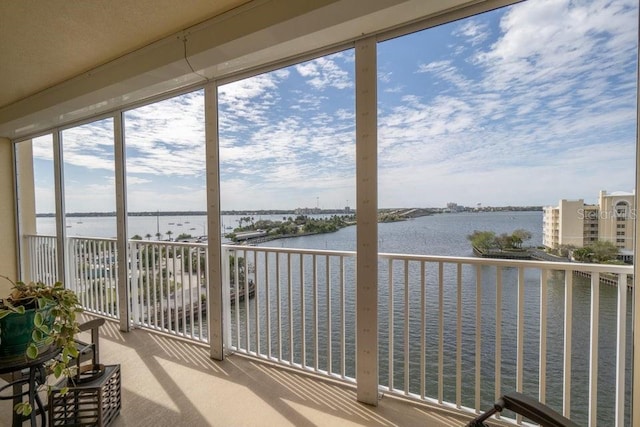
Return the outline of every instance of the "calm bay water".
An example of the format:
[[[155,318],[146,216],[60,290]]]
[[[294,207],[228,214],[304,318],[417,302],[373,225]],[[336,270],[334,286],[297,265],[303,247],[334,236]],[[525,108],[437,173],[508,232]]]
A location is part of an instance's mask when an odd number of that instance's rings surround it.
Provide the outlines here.
[[[379,252],[432,255],[473,256],[467,237],[476,230],[489,230],[498,233],[509,233],[520,228],[531,231],[532,239],[524,244],[536,246],[542,242],[542,212],[488,212],[431,215],[402,222],[379,224]],[[590,308],[590,284],[588,278],[574,277],[573,302],[572,419],[580,424],[587,424]],[[616,302],[617,288],[601,284],[600,295],[599,405],[598,410],[599,425],[613,425],[615,389]],[[561,411],[564,296],[564,277],[560,273],[550,278],[547,301],[548,308],[547,403]],[[404,381],[404,367],[402,363],[405,345],[402,332],[404,325],[403,308],[398,304],[404,299],[404,288],[395,283],[392,292],[385,285],[379,289],[380,319],[380,384],[389,385],[388,306],[393,291],[393,325],[395,365],[393,379],[396,385]],[[495,268],[482,267],[482,407],[488,407],[494,399],[495,355],[495,341],[485,338],[495,335]],[[539,321],[539,272],[525,269],[525,361],[524,392],[537,397]],[[473,406],[475,367],[475,272],[471,267],[463,269],[462,361],[463,381],[463,405]],[[515,389],[515,360],[517,281],[517,269],[503,269],[502,323],[502,363],[503,393]],[[183,233],[199,236],[206,234],[206,216],[189,216],[181,217],[129,217],[129,234],[142,236],[160,233],[164,239],[170,229],[174,238]],[[444,290],[445,360],[444,399],[455,402],[455,371],[457,290],[454,283],[447,283]],[[347,227],[334,233],[269,241],[261,246],[311,249],[356,250],[356,227]],[[427,335],[426,339],[427,373],[427,395],[437,396],[438,302],[437,288],[427,288]],[[87,217],[67,219],[68,236],[115,237],[116,217]],[[410,389],[415,392],[419,387],[419,366],[414,362],[420,358],[420,331],[412,326],[419,324],[418,307],[415,303],[410,312]],[[355,362],[351,356],[354,349],[354,306],[348,299],[345,308],[347,320],[347,375],[354,375]],[[630,292],[627,307],[627,391],[630,386],[631,302]],[[54,218],[38,218],[38,233],[48,235],[56,234]],[[223,227],[236,227],[239,216],[223,216]],[[381,284],[388,280],[388,265],[382,261],[379,267]],[[427,265],[427,282],[436,283],[436,268]],[[347,276],[347,296],[355,294],[353,277]],[[410,287],[411,302],[420,300],[419,289]],[[254,217],[254,219],[282,220],[282,215]],[[327,341],[328,332],[319,330],[321,343]],[[331,331],[331,342],[339,342],[340,335]],[[319,312],[324,308],[320,297]],[[449,272],[447,277],[455,277],[455,272]]]

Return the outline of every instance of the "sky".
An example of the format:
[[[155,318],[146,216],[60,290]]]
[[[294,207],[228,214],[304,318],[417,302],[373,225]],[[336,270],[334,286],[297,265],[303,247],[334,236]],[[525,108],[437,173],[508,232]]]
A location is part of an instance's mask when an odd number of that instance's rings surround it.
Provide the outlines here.
[[[531,0],[506,8],[378,43],[378,207],[443,207],[450,201],[466,206],[557,205],[560,199],[583,199],[590,204],[596,202],[599,190],[634,192],[635,168],[638,2],[629,0],[601,1]],[[221,205],[223,210],[292,209],[303,206],[332,209],[355,206],[355,103],[354,50],[344,51],[218,87],[220,155]],[[206,210],[204,111],[203,90],[128,111],[124,113],[128,209],[132,211],[179,210]],[[115,211],[113,121],[106,119],[62,132],[66,212]],[[34,139],[34,160],[37,212],[54,212],[51,136]]]

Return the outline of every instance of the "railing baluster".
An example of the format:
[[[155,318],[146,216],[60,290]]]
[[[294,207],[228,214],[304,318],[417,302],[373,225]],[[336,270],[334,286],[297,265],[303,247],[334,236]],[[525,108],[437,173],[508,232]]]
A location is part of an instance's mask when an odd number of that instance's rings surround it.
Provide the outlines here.
[[[462,320],[462,263],[456,263],[457,275],[456,281],[457,289],[456,313],[457,317],[456,322],[457,327],[456,334],[456,407],[460,408],[462,404],[462,327],[463,329]]]
[[[300,304],[301,326],[301,365],[304,369],[306,366],[306,323],[305,300],[304,277],[304,256],[301,252],[299,256],[300,260]]]
[[[196,265],[196,285],[198,290],[196,295],[197,301],[196,303],[198,308],[198,339],[202,341],[204,339],[203,330],[203,301],[200,293],[202,288],[201,283],[201,277],[202,271],[201,264],[200,260],[203,259],[203,255],[206,258],[205,250],[199,247],[195,247],[196,259],[195,258]],[[225,262],[227,258],[224,255],[222,258],[222,262]],[[228,266],[228,261],[226,265]]]
[[[426,327],[427,323],[426,318],[427,313],[426,306],[426,265],[425,261],[420,261],[420,337],[420,397],[425,400],[426,394]]]
[[[502,349],[501,347],[502,341],[502,278],[503,270],[501,266],[498,266],[496,270],[496,303],[495,326],[496,330],[495,337],[495,390],[494,397],[496,400],[501,397],[501,375]]]
[[[597,425],[597,394],[598,372],[598,353],[599,335],[598,331],[599,327],[599,295],[600,273],[591,273],[591,311],[590,334],[589,387],[589,408],[588,425],[593,427]]]
[[[523,382],[524,360],[524,299],[525,295],[524,288],[524,268],[520,267],[518,270],[518,280],[517,303],[517,351],[516,364],[517,368],[516,379],[516,392],[523,392]]]
[[[32,269],[32,280],[46,282],[50,278],[46,275],[51,271],[50,265],[54,260],[47,256],[49,252],[50,243],[43,238],[36,237],[33,249],[33,257],[36,261],[36,267]]]
[[[410,355],[409,336],[410,316],[409,283],[409,261],[405,259],[404,262],[404,354],[404,389],[405,395],[409,395],[410,383],[409,385],[410,374]]]
[[[37,281],[45,281],[47,278],[46,274],[50,271],[50,263],[54,261],[47,258],[48,248],[50,243],[45,241],[44,238],[37,238],[33,250],[33,256],[37,263],[37,267],[32,269],[32,273],[33,275],[32,280]]]
[[[140,244],[138,252],[138,261],[140,268],[139,274],[143,285],[143,290],[146,297],[146,304],[144,304],[145,310],[145,322],[148,326],[155,325],[151,316],[156,314],[152,312],[152,301],[156,298],[151,298],[156,294],[152,292],[152,279],[150,275],[150,270],[149,266],[150,260],[150,250],[151,248],[149,244]]]
[[[547,296],[548,270],[541,270],[540,283],[540,332],[539,355],[539,402],[546,403],[546,383],[547,339]]]
[[[44,238],[40,238],[36,237],[36,243],[34,249],[34,260],[35,258],[38,266],[31,271],[33,275],[32,280],[45,282],[47,278],[46,274],[50,271],[50,263],[54,261],[46,257],[48,251],[49,243],[44,240]]]
[[[89,269],[87,267],[87,243],[75,240],[74,243],[78,245],[76,250],[80,259],[80,284],[82,292],[83,298],[83,306],[84,306],[90,309],[90,302],[87,287],[87,277]]]
[[[269,274],[269,255],[272,254],[268,251],[264,253],[264,268],[265,274],[264,278],[265,294],[265,305],[264,310],[266,314],[266,330],[265,332],[267,336],[267,356],[272,358],[271,345],[271,282],[271,278]],[[278,261],[276,257],[276,265]],[[274,255],[278,255],[276,252]]]
[[[312,257],[312,317],[313,339],[314,346],[313,355],[313,367],[315,371],[318,371],[318,317],[317,284],[317,258],[315,254]]]
[[[158,288],[158,282],[157,277],[158,271],[156,268],[156,258],[158,255],[158,247],[154,242],[149,248],[151,251],[151,272],[149,269],[148,263],[145,272],[149,285],[153,290],[153,299],[149,301],[153,304],[153,326],[157,328],[161,328],[161,325],[162,309],[158,310],[162,303],[162,294]],[[149,277],[149,271],[151,273],[151,277]],[[160,315],[160,318],[157,316]]]
[[[340,261],[340,316],[341,320],[340,335],[340,347],[341,369],[340,374],[343,379],[346,375],[346,343],[345,339],[346,333],[346,317],[345,306],[346,302],[345,299],[346,295],[345,286],[345,258],[342,254],[339,259]]]
[[[479,412],[481,404],[481,361],[482,357],[481,352],[481,340],[482,330],[481,326],[482,310],[482,266],[477,264],[476,269],[476,331],[475,354],[475,410]]]
[[[388,383],[388,388],[391,392],[394,388],[394,308],[393,263],[393,259],[388,259],[388,291],[389,299],[388,308],[389,312],[388,331]]]
[[[438,282],[438,403],[442,403],[444,400],[444,263],[439,261]]]
[[[47,259],[46,255],[48,251],[47,248],[50,247],[51,243],[43,242],[43,249],[41,250],[39,255],[44,262],[42,264],[43,268],[38,271],[39,276],[38,279],[45,282],[52,276],[48,276],[53,272],[52,264],[57,261],[53,259]]]
[[[29,276],[32,281],[39,281],[35,270],[43,263],[35,255],[34,247],[38,242],[37,237],[28,237],[27,235],[26,241],[27,249],[29,256],[30,264],[28,265],[29,271]]]
[[[129,289],[130,300],[126,303],[131,307],[129,323],[130,321],[136,326],[141,325],[138,315],[140,311],[138,308],[140,304],[138,290],[140,286],[140,275],[137,267],[134,261],[137,257],[137,247],[135,242],[129,241],[127,244],[129,256],[130,257],[128,261],[129,269],[128,276],[130,281],[126,285]]]
[[[114,309],[113,304],[114,298],[112,290],[114,289],[114,281],[115,269],[112,267],[114,266],[115,254],[114,248],[115,242],[111,241],[109,243],[109,272],[108,281],[106,289],[107,303],[107,312],[110,317],[114,317]]]
[[[94,242],[90,240],[83,245],[83,249],[85,250],[86,256],[85,260],[87,268],[87,273],[85,291],[87,294],[87,305],[90,311],[96,307],[93,303],[93,283],[96,275],[94,253],[95,253],[94,246]]]
[[[294,342],[293,337],[294,333],[293,326],[293,279],[292,264],[291,253],[287,252],[287,276],[288,298],[288,319],[289,323],[288,327],[289,333],[289,364],[293,366],[295,357],[294,354]]]
[[[271,327],[271,306],[270,301],[271,299],[269,265],[269,259],[270,251],[264,252],[265,270],[265,297],[266,331],[267,357],[270,358],[272,357],[272,350]]]
[[[158,244],[158,258],[159,264],[158,266],[159,270],[157,271],[159,291],[159,299],[160,321],[159,327],[163,330],[165,330],[167,326],[166,322],[167,322],[165,314],[165,308],[167,305],[165,304],[163,272],[167,273],[166,272],[166,268],[163,270],[163,259],[162,259],[164,251],[162,245]],[[156,303],[156,308],[158,305]],[[154,276],[156,275],[154,272]]]
[[[277,337],[278,349],[277,358],[280,363],[282,362],[282,331],[281,318],[282,314],[281,289],[281,281],[280,274],[281,276],[280,265],[280,254],[276,252],[275,254],[276,262],[275,266],[276,268],[276,301],[277,323]]]
[[[100,265],[100,272],[101,272],[98,290],[98,311],[103,315],[105,311],[104,294],[106,289],[107,275],[107,254],[108,246],[106,242],[100,242],[101,251],[99,251]]]
[[[627,274],[619,274],[617,286],[617,339],[616,362],[616,386],[615,409],[615,427],[623,427],[625,420],[625,382],[626,328],[627,287]]]
[[[255,354],[260,356],[261,350],[261,331],[259,319],[259,313],[261,312],[260,297],[260,283],[258,271],[258,257],[257,250],[253,250],[252,253],[254,269],[255,269],[255,312],[254,319],[255,323],[254,327],[255,331]],[[249,302],[248,295],[247,291],[249,288],[247,284],[245,287],[245,300],[248,305]]]
[[[172,255],[171,259],[173,282],[173,296],[174,318],[174,325],[173,332],[177,334],[180,332],[180,307],[178,301],[178,287],[176,271],[176,246],[168,244],[168,248],[170,249]],[[182,291],[183,293],[183,289],[181,285]]]
[[[163,244],[164,254],[164,268],[165,274],[164,281],[166,300],[167,311],[166,316],[167,325],[165,326],[168,330],[168,332],[172,332],[176,329],[176,325],[174,323],[174,317],[172,314],[171,300],[170,300],[172,292],[171,288],[170,279],[170,274],[172,274],[169,270],[170,248],[167,244]]]
[[[568,418],[570,418],[571,405],[571,376],[572,332],[572,308],[573,272],[570,270],[565,270],[565,302],[564,325],[564,342],[563,383],[563,415]]]
[[[231,257],[234,257],[233,267],[233,271],[229,271],[230,280],[233,273],[233,299],[232,303],[234,304],[236,316],[236,344],[237,350],[241,350],[242,346],[240,331],[241,327],[240,318],[240,301],[238,297],[238,282],[240,281],[240,277],[238,274],[238,252],[232,249],[227,249],[226,251],[227,257],[223,258],[222,261],[223,262],[230,266]]]
[[[176,248],[179,252],[179,261],[175,261],[180,272],[182,302],[181,306],[182,314],[182,334],[185,336],[191,335],[187,328],[187,309],[191,314],[192,310],[192,306],[186,304],[191,304],[191,298],[190,300],[191,292],[190,284],[187,278],[185,287],[185,267],[184,262],[185,258],[184,247],[180,246],[181,247]]]
[[[246,250],[242,250],[243,258],[244,256],[245,278],[244,288],[245,292],[244,304],[245,310],[245,323],[246,345],[246,352],[249,353],[251,348],[250,330],[251,330],[250,326],[251,320],[249,302],[249,284],[248,286],[249,260],[248,253]],[[254,285],[256,288],[255,290],[257,298],[257,285],[256,281],[257,275],[257,266],[254,265]],[[240,279],[238,273],[239,269],[236,269],[235,283],[238,283]],[[236,260],[235,262],[237,266],[239,262],[239,252],[241,251],[236,251]],[[236,286],[236,295],[238,295],[238,289]]]
[[[326,261],[325,267],[326,289],[326,297],[327,319],[327,372],[332,375],[332,324],[331,319],[332,315],[331,304],[331,275],[330,262],[330,258],[328,255],[325,257]]]
[[[525,296],[524,283],[524,267],[518,267],[517,314],[517,332],[516,336],[517,340],[516,371],[516,392],[523,392],[524,355],[524,312],[525,308],[524,301]],[[520,425],[522,421],[522,416],[517,413],[516,421]]]

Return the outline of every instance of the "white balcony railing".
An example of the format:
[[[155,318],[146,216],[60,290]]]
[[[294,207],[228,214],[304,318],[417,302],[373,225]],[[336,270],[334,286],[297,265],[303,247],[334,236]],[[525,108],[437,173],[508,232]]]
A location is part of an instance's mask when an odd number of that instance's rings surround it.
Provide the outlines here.
[[[45,283],[52,283],[59,277],[58,272],[56,238],[51,236],[28,236],[25,241],[26,249],[25,253],[28,258],[28,272],[30,280],[35,281],[39,281]]]
[[[131,241],[130,246],[132,317],[135,325],[177,335],[199,341],[207,341],[206,300],[208,295],[206,269],[206,245],[168,242]]]
[[[630,388],[630,317],[628,282],[633,269],[627,266],[390,254],[380,254],[378,287],[380,391],[469,412],[485,410],[500,394],[516,390],[535,396],[581,424],[622,426],[628,421]],[[355,332],[356,307],[355,252],[347,252],[223,245],[223,279],[229,285],[225,309],[227,349],[350,382],[355,382]],[[130,287],[133,324],[199,341],[207,341],[207,245],[166,242],[130,241]],[[114,240],[75,238],[68,240],[70,286],[78,291],[85,309],[110,317],[118,317]],[[48,275],[54,265],[51,239],[32,236],[28,238],[32,274]]]
[[[117,281],[117,255],[115,239],[77,237],[67,238],[67,286],[75,291],[81,303],[86,311],[112,318],[119,318],[118,292]]]

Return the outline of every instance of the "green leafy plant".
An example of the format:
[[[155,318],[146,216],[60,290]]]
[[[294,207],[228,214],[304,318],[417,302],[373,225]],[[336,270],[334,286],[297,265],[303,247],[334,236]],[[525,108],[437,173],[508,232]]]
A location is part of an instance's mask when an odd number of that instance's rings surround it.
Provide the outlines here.
[[[42,351],[54,346],[61,350],[60,356],[53,359],[49,362],[48,368],[57,379],[63,375],[71,377],[75,374],[75,364],[71,364],[72,360],[78,356],[78,352],[75,342],[75,337],[79,330],[79,324],[76,319],[76,315],[82,311],[75,293],[71,290],[65,288],[60,281],[50,286],[40,282],[25,283],[21,281],[14,282],[5,275],[0,277],[12,283],[13,287],[9,296],[0,302],[0,319],[14,313],[18,315],[24,315],[28,309],[36,309],[30,341],[25,349],[25,358],[36,359]],[[15,405],[14,409],[18,414],[29,415],[32,411],[31,405],[27,402],[22,402]]]

